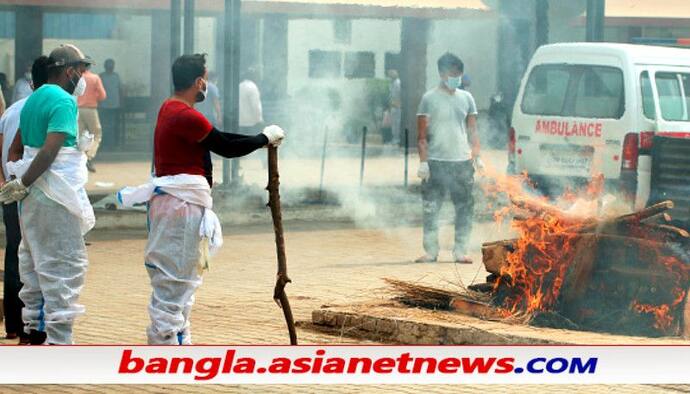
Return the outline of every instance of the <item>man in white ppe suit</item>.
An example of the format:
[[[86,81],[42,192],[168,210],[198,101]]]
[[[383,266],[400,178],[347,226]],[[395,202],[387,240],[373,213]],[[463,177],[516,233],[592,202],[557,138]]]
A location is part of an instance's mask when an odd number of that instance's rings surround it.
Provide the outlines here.
[[[47,83],[33,93],[26,102],[20,116],[20,127],[9,153],[8,173],[16,178],[0,187],[0,201],[7,204],[18,200],[22,241],[18,250],[20,278],[23,284],[20,297],[24,305],[22,316],[31,344],[43,344],[46,339],[48,344],[73,344],[72,330],[74,318],[83,313],[85,308],[77,303],[88,262],[83,236],[95,225],[95,217],[84,188],[87,179],[86,156],[78,148],[77,102],[74,96],[84,90],[82,74],[91,61],[74,45],[63,45],[52,52],[49,57]]]
[[[24,326],[21,314],[24,306],[19,297],[19,292],[22,286],[19,271],[18,252],[21,241],[21,233],[18,214],[18,204],[15,202],[2,205],[6,239],[4,265],[4,296],[3,301],[5,326],[7,334],[5,339],[20,338],[19,344],[29,344],[29,336],[24,331]],[[11,105],[0,119],[0,131],[2,171],[0,175],[0,186],[11,179],[7,171],[7,164],[10,147],[19,128],[21,112],[28,97]],[[46,56],[41,56],[35,60],[32,66],[32,83],[34,89],[40,89],[47,81],[47,67],[50,63],[50,59]]]
[[[153,288],[149,310],[151,323],[147,330],[148,344],[191,344],[191,338],[189,318],[196,290],[202,282],[201,272],[207,265],[209,254],[213,254],[223,243],[219,220],[212,211],[211,187],[213,183],[210,151],[227,158],[243,156],[269,144],[276,146],[284,139],[284,131],[279,126],[269,126],[258,135],[250,136],[222,132],[216,129],[194,106],[205,99],[208,83],[205,55],[183,55],[174,62],[172,72],[175,94],[160,107],[154,138],[154,177],[149,184],[123,189],[117,196],[124,207],[148,201],[149,235],[145,253],[145,263]]]

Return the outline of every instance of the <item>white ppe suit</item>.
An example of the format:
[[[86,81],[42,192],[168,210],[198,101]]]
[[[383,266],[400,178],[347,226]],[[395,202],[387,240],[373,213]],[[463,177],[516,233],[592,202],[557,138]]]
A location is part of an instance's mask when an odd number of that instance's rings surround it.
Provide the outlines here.
[[[150,183],[134,188],[126,188],[118,193],[118,200],[124,206],[131,206],[137,203],[148,202],[148,226],[149,234],[145,252],[145,265],[151,281],[152,290],[149,312],[151,323],[147,330],[148,343],[153,345],[170,344],[191,345],[191,336],[189,318],[194,301],[194,293],[202,282],[201,272],[208,267],[208,256],[214,254],[222,245],[222,234],[219,220],[212,210],[212,198],[207,180],[202,176],[182,174],[155,178]]]
[[[76,148],[63,147],[49,168],[33,184],[27,197],[19,202],[19,219],[22,237],[18,253],[20,277],[23,284],[19,296],[25,305],[21,313],[27,334],[30,330],[45,331],[49,344],[73,344],[72,329],[74,319],[85,311],[84,306],[77,303],[84,280],[84,276],[88,263],[83,236],[95,225],[95,217],[84,187],[87,180],[86,156]],[[19,178],[26,172],[39,150],[35,148],[25,147],[23,158],[16,162],[7,163],[8,172]]]

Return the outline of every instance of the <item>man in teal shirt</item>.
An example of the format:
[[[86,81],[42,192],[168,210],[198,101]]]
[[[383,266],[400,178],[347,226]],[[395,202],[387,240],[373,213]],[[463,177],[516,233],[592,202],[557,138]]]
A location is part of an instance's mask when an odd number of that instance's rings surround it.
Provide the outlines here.
[[[49,133],[59,133],[65,137],[62,146],[71,147],[76,147],[77,112],[75,98],[61,87],[54,84],[46,84],[33,93],[37,95],[27,102],[22,111],[20,127],[22,134],[22,145],[40,149],[44,144]]]
[[[48,81],[28,99],[21,113],[19,133],[22,144],[16,137],[10,150],[8,171],[17,177],[0,188],[0,202],[19,201],[20,225],[23,237],[18,251],[20,278],[24,285],[19,295],[25,305],[22,315],[31,344],[42,344],[46,341],[51,344],[73,344],[72,329],[74,318],[84,312],[84,306],[77,304],[88,262],[83,236],[94,224],[93,212],[83,187],[86,182],[86,157],[77,147],[77,104],[73,95],[84,89],[83,73],[90,62],[79,49],[71,45],[62,45],[49,55]]]

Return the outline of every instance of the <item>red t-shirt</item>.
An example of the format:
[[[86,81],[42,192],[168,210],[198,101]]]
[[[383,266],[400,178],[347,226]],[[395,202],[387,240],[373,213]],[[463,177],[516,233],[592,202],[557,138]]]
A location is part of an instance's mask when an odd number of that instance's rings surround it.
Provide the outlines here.
[[[154,163],[156,176],[163,176],[185,174],[206,176],[210,183],[212,169],[211,167],[210,152],[199,143],[209,134],[213,127],[209,121],[197,110],[178,100],[167,100],[162,105],[158,115],[154,138]]]

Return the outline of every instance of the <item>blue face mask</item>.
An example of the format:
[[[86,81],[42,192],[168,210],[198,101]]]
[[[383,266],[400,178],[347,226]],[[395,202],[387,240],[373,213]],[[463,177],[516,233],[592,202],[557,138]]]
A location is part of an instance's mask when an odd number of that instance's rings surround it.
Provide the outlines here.
[[[451,77],[449,76],[447,80],[445,82],[446,86],[451,90],[455,90],[459,88],[461,84],[461,80],[462,80],[461,76],[455,77]]]

